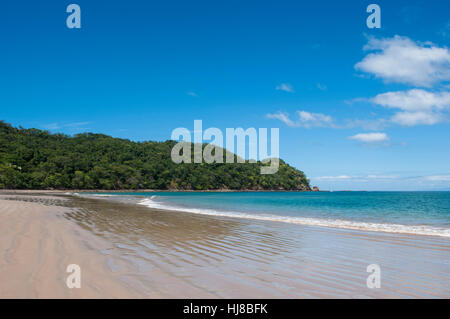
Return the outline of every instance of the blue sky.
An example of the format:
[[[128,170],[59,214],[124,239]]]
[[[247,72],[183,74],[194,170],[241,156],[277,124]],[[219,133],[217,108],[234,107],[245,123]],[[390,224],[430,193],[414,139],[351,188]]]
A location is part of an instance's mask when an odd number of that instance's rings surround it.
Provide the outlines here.
[[[176,127],[193,128],[193,120],[202,119],[204,127],[218,127],[224,131],[228,127],[280,127],[280,157],[305,172],[314,184],[324,189],[405,190],[450,190],[449,112],[450,108],[450,3],[446,1],[102,1],[77,1],[27,1],[3,3],[0,12],[0,32],[2,40],[0,83],[0,118],[13,124],[71,134],[89,131],[135,140],[167,140]],[[66,28],[66,6],[76,2],[81,8],[82,29]],[[376,2],[381,8],[381,29],[368,29],[366,6]]]

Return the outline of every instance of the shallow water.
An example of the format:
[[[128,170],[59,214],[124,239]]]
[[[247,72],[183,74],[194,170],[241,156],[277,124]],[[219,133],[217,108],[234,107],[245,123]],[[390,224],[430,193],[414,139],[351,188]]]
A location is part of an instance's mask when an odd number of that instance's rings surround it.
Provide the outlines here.
[[[81,208],[66,214],[66,218],[111,242],[111,249],[102,253],[111,255],[111,270],[125,260],[132,269],[122,277],[124,281],[138,289],[155,291],[162,296],[178,298],[190,297],[279,298],[319,298],[323,297],[342,298],[415,298],[450,297],[450,240],[446,237],[397,234],[341,229],[218,216],[208,216],[177,211],[160,210],[136,204],[131,198],[113,200],[81,198],[73,198],[70,205]],[[381,268],[381,289],[369,289],[366,285],[367,274],[366,267],[370,264],[378,264]]]
[[[234,192],[230,193],[210,192],[195,193],[191,192],[159,192],[155,193],[126,193],[100,194],[106,196],[118,197],[124,200],[140,197],[140,204],[153,208],[187,212],[206,215],[222,216],[291,223],[297,224],[398,233],[430,235],[450,237],[450,192],[322,192],[318,193],[286,192]]]

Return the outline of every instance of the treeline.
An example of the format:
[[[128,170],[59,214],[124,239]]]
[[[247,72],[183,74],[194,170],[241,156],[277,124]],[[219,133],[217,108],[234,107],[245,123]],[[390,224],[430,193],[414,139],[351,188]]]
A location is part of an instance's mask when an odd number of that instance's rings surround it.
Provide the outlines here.
[[[132,189],[145,189],[214,190],[222,189],[239,190],[310,190],[309,182],[304,173],[290,166],[281,160],[278,172],[272,175],[260,175],[260,163],[230,164],[177,164],[173,163],[170,156],[171,150],[176,142],[172,141],[160,142],[134,142],[101,134],[85,133],[72,136],[61,134],[52,134],[47,131],[34,129],[15,128],[0,120],[0,188],[9,189],[100,189],[109,190]]]

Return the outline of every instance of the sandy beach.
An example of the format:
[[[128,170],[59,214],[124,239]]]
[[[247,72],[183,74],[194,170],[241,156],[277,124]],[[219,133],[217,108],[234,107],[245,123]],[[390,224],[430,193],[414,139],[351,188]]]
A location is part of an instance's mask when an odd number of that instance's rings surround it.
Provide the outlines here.
[[[114,298],[135,297],[139,296],[134,290],[120,282],[108,268],[106,259],[98,252],[108,248],[108,243],[62,218],[62,215],[70,209],[62,206],[66,200],[60,197],[46,196],[15,196],[0,195],[0,250],[2,254],[0,269],[0,298]],[[66,284],[66,279],[70,274],[66,272],[66,267],[73,262],[82,266],[82,275],[84,279],[80,289],[69,289]]]
[[[18,192],[0,194],[0,248],[2,255],[0,267],[0,298],[411,298],[450,298],[450,242],[447,238],[380,233],[286,224],[281,223],[196,215],[187,213],[162,211],[128,203],[99,199],[72,197],[61,192],[47,193]],[[381,289],[368,289],[366,283],[368,264],[378,264],[381,268]],[[68,289],[66,266],[74,263],[81,267],[81,288]]]

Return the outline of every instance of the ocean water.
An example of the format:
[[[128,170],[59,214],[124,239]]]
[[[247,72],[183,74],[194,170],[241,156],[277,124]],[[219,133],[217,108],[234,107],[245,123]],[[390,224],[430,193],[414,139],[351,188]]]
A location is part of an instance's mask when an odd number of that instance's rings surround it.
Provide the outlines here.
[[[412,298],[450,298],[450,272],[449,193],[382,193],[378,192],[294,193],[178,193],[160,192],[156,193],[142,193],[82,194],[68,197],[67,206],[77,208],[68,210],[64,217],[107,241],[108,249],[101,251],[108,259],[108,264],[112,271],[120,273],[122,280],[145,296],[157,293],[166,298]],[[367,289],[367,265],[378,264],[382,270],[381,289]]]
[[[260,220],[326,227],[366,230],[370,231],[450,237],[450,192],[299,192],[166,192],[144,193],[124,193],[98,194],[98,196],[114,196],[135,198],[139,204],[158,209],[167,210],[174,212],[179,211],[207,215]]]

